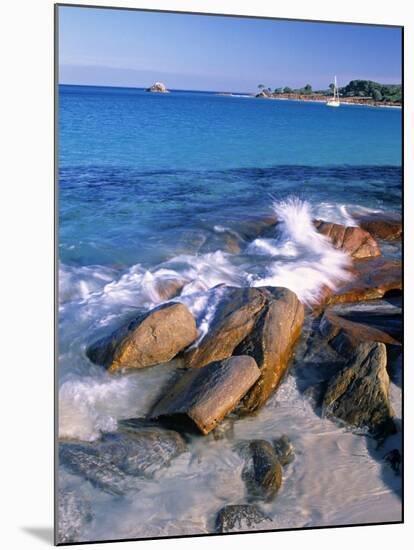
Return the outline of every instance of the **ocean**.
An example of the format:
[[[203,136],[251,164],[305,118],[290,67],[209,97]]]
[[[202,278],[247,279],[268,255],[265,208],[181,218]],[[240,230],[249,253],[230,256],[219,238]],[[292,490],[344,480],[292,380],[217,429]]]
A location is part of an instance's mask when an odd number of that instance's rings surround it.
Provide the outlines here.
[[[358,214],[373,213],[401,214],[402,188],[401,109],[346,105],[331,110],[321,103],[267,100],[202,92],[147,93],[139,89],[60,85],[59,90],[59,155],[58,188],[59,230],[59,437],[93,442],[104,432],[116,430],[118,420],[145,416],[163,384],[174,375],[174,368],[155,367],[123,377],[112,377],[85,357],[87,346],[116,327],[135,312],[149,309],[162,302],[157,283],[174,277],[188,281],[178,299],[187,305],[196,317],[201,336],[208,330],[220,289],[214,288],[223,283],[235,286],[287,286],[307,305],[312,305],[323,288],[347,277],[347,258],[318,237],[311,221],[316,218],[357,226]],[[288,469],[282,490],[274,502],[265,506],[274,528],[332,525],[398,520],[401,516],[400,482],[387,474],[371,441],[320,417],[300,389],[295,371],[288,374],[279,389],[257,416],[236,421],[232,440],[192,437],[186,452],[150,480],[134,480],[132,491],[123,497],[108,496],[86,481],[60,468],[60,489],[74,492],[88,502],[92,518],[84,529],[84,541],[212,532],[212,517],[223,504],[243,502],[242,461],[232,450],[239,439],[275,437],[287,432],[296,450],[296,460]],[[281,234],[249,235],[245,227],[273,214],[282,222]],[[401,412],[401,391],[398,381],[390,386],[397,419]],[[401,257],[400,245],[381,243],[384,256]],[[247,245],[241,252],[233,244],[242,237]]]

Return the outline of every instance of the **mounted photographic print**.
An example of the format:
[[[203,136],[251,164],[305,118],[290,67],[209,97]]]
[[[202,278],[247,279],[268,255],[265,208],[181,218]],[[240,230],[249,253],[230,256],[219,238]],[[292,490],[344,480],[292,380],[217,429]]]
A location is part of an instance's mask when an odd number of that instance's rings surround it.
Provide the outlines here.
[[[65,544],[402,522],[402,102],[403,27],[64,5],[56,5],[56,270],[57,274],[56,335],[56,544]]]

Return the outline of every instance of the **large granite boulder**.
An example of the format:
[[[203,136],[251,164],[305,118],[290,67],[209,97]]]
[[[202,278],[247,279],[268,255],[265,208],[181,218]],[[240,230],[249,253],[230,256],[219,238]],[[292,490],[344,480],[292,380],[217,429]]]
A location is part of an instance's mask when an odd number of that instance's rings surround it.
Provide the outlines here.
[[[222,508],[218,513],[216,520],[216,528],[217,532],[222,533],[249,531],[257,529],[259,525],[262,529],[266,523],[270,522],[270,518],[265,515],[257,506],[244,504],[239,504],[237,505],[228,505]]]
[[[186,306],[180,303],[171,303],[153,310],[146,314],[138,317],[119,329],[109,336],[100,340],[88,348],[87,353],[88,357],[95,363],[104,365],[111,373],[123,369],[138,369],[167,362],[174,358],[178,353],[194,342],[198,335],[195,320],[191,313]]]
[[[330,380],[323,401],[323,412],[325,416],[338,419],[347,424],[357,428],[366,428],[374,435],[382,438],[396,431],[393,419],[393,413],[388,396],[389,384],[389,378],[386,367],[387,363],[387,357],[385,344],[376,342],[365,342],[358,345],[344,369]]]
[[[168,93],[168,91],[165,85],[161,82],[155,82],[152,86],[146,89],[147,92],[160,93]]]
[[[245,354],[253,357],[261,371],[261,378],[247,394],[240,409],[241,413],[250,413],[260,408],[267,400],[277,387],[286,371],[293,346],[301,331],[304,319],[304,308],[294,292],[285,288],[270,287],[261,289],[266,299],[266,304],[263,308],[252,330],[235,350],[235,354]]]
[[[347,227],[343,225],[319,220],[314,222],[318,232],[328,237],[335,248],[342,250],[354,258],[376,257],[381,255],[380,247],[374,238],[366,231],[359,227]]]
[[[197,368],[203,367],[212,362],[221,360],[231,356],[237,346],[252,330],[258,315],[265,305],[266,299],[264,295],[260,290],[253,288],[240,288],[228,287],[222,301],[221,301],[208,333],[196,347],[192,348],[184,354],[184,363],[186,367]]]
[[[251,499],[269,501],[273,500],[280,488],[282,483],[282,468],[274,447],[268,441],[262,440],[253,440],[249,442],[242,442],[238,447],[238,452],[246,461],[242,474],[242,478],[245,483],[248,494]]]
[[[227,414],[231,412],[260,376],[260,372],[253,358],[246,356],[234,356],[222,361],[217,361],[205,366],[201,369],[191,369],[184,374],[161,399],[153,408],[150,415],[151,418],[169,417],[189,421],[191,425],[195,424],[203,434],[209,434]]]

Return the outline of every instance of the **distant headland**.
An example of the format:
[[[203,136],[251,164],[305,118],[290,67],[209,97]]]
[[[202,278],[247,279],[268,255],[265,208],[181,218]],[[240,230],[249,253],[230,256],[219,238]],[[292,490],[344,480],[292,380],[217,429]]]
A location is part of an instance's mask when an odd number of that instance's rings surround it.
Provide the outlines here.
[[[342,103],[347,103],[377,106],[402,106],[402,86],[399,84],[382,84],[368,80],[351,80],[349,84],[339,89],[339,98]],[[307,101],[318,101],[325,102],[332,98],[334,85],[330,84],[329,89],[325,90],[313,90],[311,84],[306,84],[303,88],[297,89],[292,89],[289,87],[271,89],[262,84],[258,84],[258,92],[254,94],[256,98],[273,99],[285,99]]]

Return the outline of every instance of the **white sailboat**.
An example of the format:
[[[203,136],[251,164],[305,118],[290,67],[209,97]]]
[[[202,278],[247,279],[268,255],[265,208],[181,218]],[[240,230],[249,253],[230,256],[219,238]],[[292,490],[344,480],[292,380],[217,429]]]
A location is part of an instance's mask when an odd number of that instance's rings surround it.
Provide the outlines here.
[[[334,107],[339,107],[340,105],[339,97],[339,93],[337,85],[337,80],[335,75],[334,79],[334,83],[333,98],[328,100],[326,104],[327,106]]]

